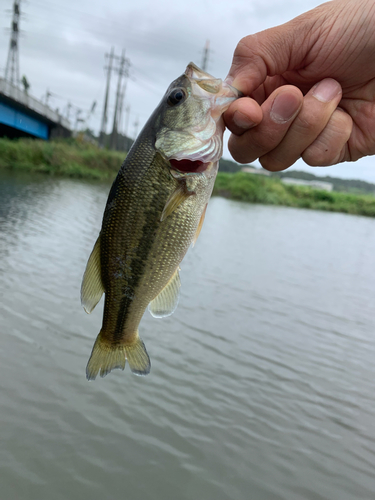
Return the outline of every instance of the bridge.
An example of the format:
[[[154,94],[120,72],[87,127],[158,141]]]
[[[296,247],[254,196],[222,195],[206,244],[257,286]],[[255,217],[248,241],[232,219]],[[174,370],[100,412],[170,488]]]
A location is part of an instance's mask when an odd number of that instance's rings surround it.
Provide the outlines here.
[[[3,78],[0,78],[0,136],[6,136],[10,138],[21,137],[34,137],[46,140],[57,137],[68,137],[72,134],[69,121],[60,114],[38,100],[32,97],[27,93]]]

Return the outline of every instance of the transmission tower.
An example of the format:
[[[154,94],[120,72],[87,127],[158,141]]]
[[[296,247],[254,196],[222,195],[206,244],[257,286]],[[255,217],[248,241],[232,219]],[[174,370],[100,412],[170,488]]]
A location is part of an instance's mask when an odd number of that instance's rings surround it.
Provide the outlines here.
[[[125,92],[126,92],[127,80],[125,79],[120,95],[117,120],[117,132],[121,134],[122,133],[124,133],[121,126],[122,122],[124,104]]]
[[[209,40],[207,40],[205,46],[203,54],[202,65],[202,70],[205,71],[206,71],[208,66],[208,62],[210,50],[209,46],[210,44]]]
[[[117,144],[118,126],[119,120],[119,116],[121,112],[122,103],[124,98],[125,91],[126,85],[126,79],[129,75],[130,61],[125,58],[125,50],[123,50],[122,55],[120,59],[120,67],[116,70],[118,73],[118,82],[116,96],[116,100],[114,116],[113,125],[111,136],[111,148],[116,150]],[[125,78],[125,82],[122,94],[121,89],[122,79],[123,75]]]
[[[12,84],[18,86],[20,81],[19,74],[19,61],[18,44],[19,30],[20,8],[21,0],[14,0],[13,7],[13,12],[11,26],[11,33],[9,49],[5,73],[5,80],[9,81]]]
[[[104,140],[106,131],[107,119],[107,114],[109,94],[110,82],[111,77],[112,67],[114,56],[114,49],[112,46],[110,54],[106,54],[105,57],[109,59],[108,66],[104,69],[107,69],[107,79],[105,97],[103,112],[102,118],[100,135],[99,140],[100,145],[103,146],[104,144]]]

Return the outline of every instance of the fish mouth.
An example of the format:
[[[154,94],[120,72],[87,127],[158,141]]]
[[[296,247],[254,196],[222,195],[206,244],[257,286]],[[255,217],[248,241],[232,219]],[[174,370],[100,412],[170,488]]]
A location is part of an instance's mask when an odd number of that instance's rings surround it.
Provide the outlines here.
[[[178,130],[165,132],[156,143],[156,147],[160,147],[171,166],[171,173],[183,174],[204,174],[209,178],[218,167],[218,163],[223,151],[223,135],[225,127],[222,115],[234,100],[238,99],[242,94],[226,82],[214,77],[202,70],[193,63],[189,63],[184,74],[190,82],[190,98],[202,103],[205,115],[188,130]],[[180,147],[176,148],[177,142]]]
[[[203,173],[208,169],[212,162],[206,162],[199,160],[195,160],[183,159],[179,160],[175,159],[170,159],[169,161],[173,170],[182,173],[188,174]]]

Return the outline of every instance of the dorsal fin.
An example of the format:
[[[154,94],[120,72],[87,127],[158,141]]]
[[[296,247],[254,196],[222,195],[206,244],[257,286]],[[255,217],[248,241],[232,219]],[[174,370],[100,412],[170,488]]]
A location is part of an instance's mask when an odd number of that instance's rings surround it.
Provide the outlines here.
[[[102,281],[101,275],[100,252],[100,234],[90,255],[83,278],[81,288],[81,302],[85,310],[89,314],[95,308],[105,290]]]
[[[148,307],[150,312],[152,316],[159,318],[165,317],[171,315],[175,310],[178,304],[179,296],[179,291],[181,284],[179,274],[179,266],[176,270],[167,284],[157,296],[150,303]]]

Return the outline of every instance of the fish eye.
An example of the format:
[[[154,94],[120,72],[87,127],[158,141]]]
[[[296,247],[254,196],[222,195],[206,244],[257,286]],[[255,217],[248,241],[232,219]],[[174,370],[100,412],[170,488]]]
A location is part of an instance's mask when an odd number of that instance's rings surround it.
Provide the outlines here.
[[[181,88],[177,88],[177,89],[172,90],[168,97],[167,101],[170,106],[174,106],[182,102],[186,98],[186,94],[185,90]]]

